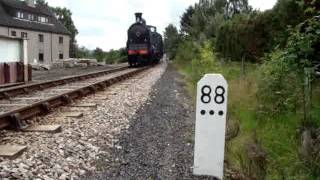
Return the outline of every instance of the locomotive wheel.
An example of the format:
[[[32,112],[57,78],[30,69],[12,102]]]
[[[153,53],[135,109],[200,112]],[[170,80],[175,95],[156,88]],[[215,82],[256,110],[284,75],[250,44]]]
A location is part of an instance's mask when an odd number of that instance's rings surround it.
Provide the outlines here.
[[[135,65],[131,62],[129,62],[129,67],[133,68],[132,67]]]

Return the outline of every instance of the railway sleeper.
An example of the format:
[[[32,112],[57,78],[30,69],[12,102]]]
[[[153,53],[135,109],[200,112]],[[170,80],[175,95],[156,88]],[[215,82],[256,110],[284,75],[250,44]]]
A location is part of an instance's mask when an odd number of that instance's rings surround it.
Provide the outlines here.
[[[68,104],[72,103],[72,100],[69,95],[63,95],[62,98],[62,100],[64,104]]]
[[[48,113],[52,110],[51,109],[50,103],[46,102],[42,104],[41,103],[41,107],[44,113]]]
[[[99,86],[102,90],[103,88],[103,90],[107,88],[107,85],[104,83],[100,83]]]
[[[11,99],[11,95],[7,92],[3,92],[2,95],[4,98],[10,100]]]
[[[11,119],[10,128],[17,130],[22,130],[28,128],[28,126],[25,121],[23,121],[20,113],[16,113],[11,115]]]
[[[23,92],[27,94],[28,94],[32,91],[31,90],[27,88],[23,88]]]
[[[13,114],[7,116],[8,118],[8,127],[11,128],[18,130],[22,130],[28,127],[25,121],[28,118],[33,117],[42,113],[46,113],[50,112],[52,108],[55,108],[61,105],[64,105],[72,103],[72,100],[77,98],[81,95],[85,96],[85,95],[89,94],[93,91],[95,92],[102,88],[99,87],[108,87],[113,84],[120,81],[124,80],[139,72],[140,72],[145,69],[140,69],[142,70],[134,72],[118,77],[112,78],[108,80],[98,83],[95,84],[82,89],[83,90],[77,90],[70,94],[66,94],[52,99],[47,102],[43,102],[43,103],[28,107],[31,109],[26,109],[24,108],[20,110],[20,111]],[[11,93],[6,95],[4,91],[1,95],[9,97],[13,96],[14,92]],[[61,83],[55,82],[59,85]]]
[[[39,85],[39,89],[42,90],[46,89],[45,88],[45,86],[43,85]]]
[[[82,89],[78,91],[79,95],[82,96],[82,97],[86,95],[86,94],[85,90]]]
[[[97,92],[98,90],[98,88],[94,85],[90,86],[89,89],[93,92]]]

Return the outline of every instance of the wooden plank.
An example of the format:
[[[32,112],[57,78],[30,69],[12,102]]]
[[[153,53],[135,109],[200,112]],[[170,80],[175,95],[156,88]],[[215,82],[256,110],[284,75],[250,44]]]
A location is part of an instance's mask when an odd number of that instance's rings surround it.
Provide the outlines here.
[[[20,62],[16,63],[17,67],[16,66],[17,72],[17,82],[24,82],[24,64]]]
[[[67,86],[67,88],[78,89],[84,87],[82,86]]]
[[[0,107],[9,107],[22,106],[29,106],[29,104],[0,104]]]
[[[23,130],[23,131],[28,132],[40,132],[53,133],[57,133],[62,131],[61,125],[36,125],[38,126],[29,127]]]
[[[53,91],[72,91],[76,89],[74,89],[53,89]]]
[[[13,62],[9,64],[10,68],[10,83],[16,83],[17,81],[18,74],[17,69],[17,63],[15,62]]]
[[[31,98],[24,97],[26,98],[15,98],[10,100],[14,101],[25,100],[40,100],[44,98],[38,97],[40,98],[35,98],[29,97]]]
[[[0,63],[0,83],[1,85],[5,83],[5,78],[4,67],[4,63]]]
[[[61,95],[59,93],[42,93],[42,96],[54,96]]]
[[[27,148],[27,146],[23,146],[9,145],[0,145],[0,157],[9,158],[15,158],[24,152]]]
[[[81,104],[76,104],[70,106],[72,107],[87,108],[97,108],[97,104],[91,103],[85,103]]]
[[[4,83],[10,83],[10,68],[9,64],[5,63],[4,64],[4,81],[5,79]]]
[[[7,88],[15,86],[17,86],[25,84],[26,83],[20,82],[18,83],[12,83],[4,84],[0,85],[0,88]],[[1,83],[0,82],[0,84],[1,84]]]
[[[65,113],[61,115],[65,117],[75,118],[79,118],[83,117],[83,113],[77,112],[72,112],[68,113]]]
[[[31,81],[32,81],[32,65],[28,64],[28,80]]]
[[[96,95],[94,98],[96,100],[108,100],[107,96]]]

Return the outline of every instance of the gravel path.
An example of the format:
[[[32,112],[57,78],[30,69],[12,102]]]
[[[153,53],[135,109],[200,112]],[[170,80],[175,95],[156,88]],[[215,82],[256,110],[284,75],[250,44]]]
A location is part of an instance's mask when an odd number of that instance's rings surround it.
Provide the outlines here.
[[[0,144],[24,145],[28,146],[27,151],[21,156],[14,160],[0,158],[0,179],[37,179],[54,180],[59,179],[63,180],[68,179],[77,179],[81,176],[92,173],[97,172],[99,168],[96,163],[102,157],[108,156],[111,153],[107,150],[116,148],[116,143],[121,132],[130,126],[129,121],[140,107],[145,104],[148,99],[153,86],[161,76],[166,68],[166,63],[162,64],[152,68],[121,83],[112,86],[104,91],[87,97],[74,104],[91,103],[96,103],[98,108],[74,108],[70,106],[59,108],[47,116],[30,120],[29,123],[34,124],[62,124],[62,132],[57,134],[37,133],[16,132],[8,131],[0,131]],[[81,112],[85,115],[81,118],[68,118],[63,115],[69,112]],[[104,159],[105,163],[109,159]]]
[[[32,75],[33,81],[53,80],[65,77],[79,75],[83,74],[97,71],[101,71],[110,69],[121,66],[127,65],[127,63],[122,63],[124,64],[112,65],[98,66],[84,67],[64,68],[55,68],[47,71],[43,70],[39,71],[33,70]]]
[[[87,97],[74,104],[89,103],[94,103],[98,105],[96,109],[90,108],[82,108],[62,107],[45,117],[32,119],[28,123],[37,124],[63,124],[63,131],[57,134],[35,133],[0,131],[0,144],[11,144],[28,145],[28,150],[22,156],[14,160],[0,158],[0,179],[43,179],[47,180],[56,179],[97,179],[198,179],[210,179],[205,177],[196,177],[192,175],[194,114],[191,103],[191,99],[185,89],[182,76],[177,73],[171,65],[167,68],[167,64],[163,63],[119,84],[112,86],[105,91]],[[63,117],[66,112],[82,112],[85,116],[77,119]]]
[[[135,116],[129,121],[130,125],[129,129],[122,132],[119,138],[119,142],[112,149],[104,148],[112,153],[101,157],[97,165],[103,173],[93,174],[83,179],[177,179],[210,179],[205,177],[196,177],[192,175],[193,153],[193,141],[194,117],[191,103],[191,99],[186,91],[182,82],[182,76],[177,73],[171,64],[166,72],[153,88],[151,97],[144,107],[140,108]]]

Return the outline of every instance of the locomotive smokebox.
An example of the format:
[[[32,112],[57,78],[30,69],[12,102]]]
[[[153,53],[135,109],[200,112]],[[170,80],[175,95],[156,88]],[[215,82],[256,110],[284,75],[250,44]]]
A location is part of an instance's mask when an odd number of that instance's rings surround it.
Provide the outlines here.
[[[141,22],[142,20],[142,15],[143,13],[138,12],[136,13],[135,14],[136,18],[136,22]]]

